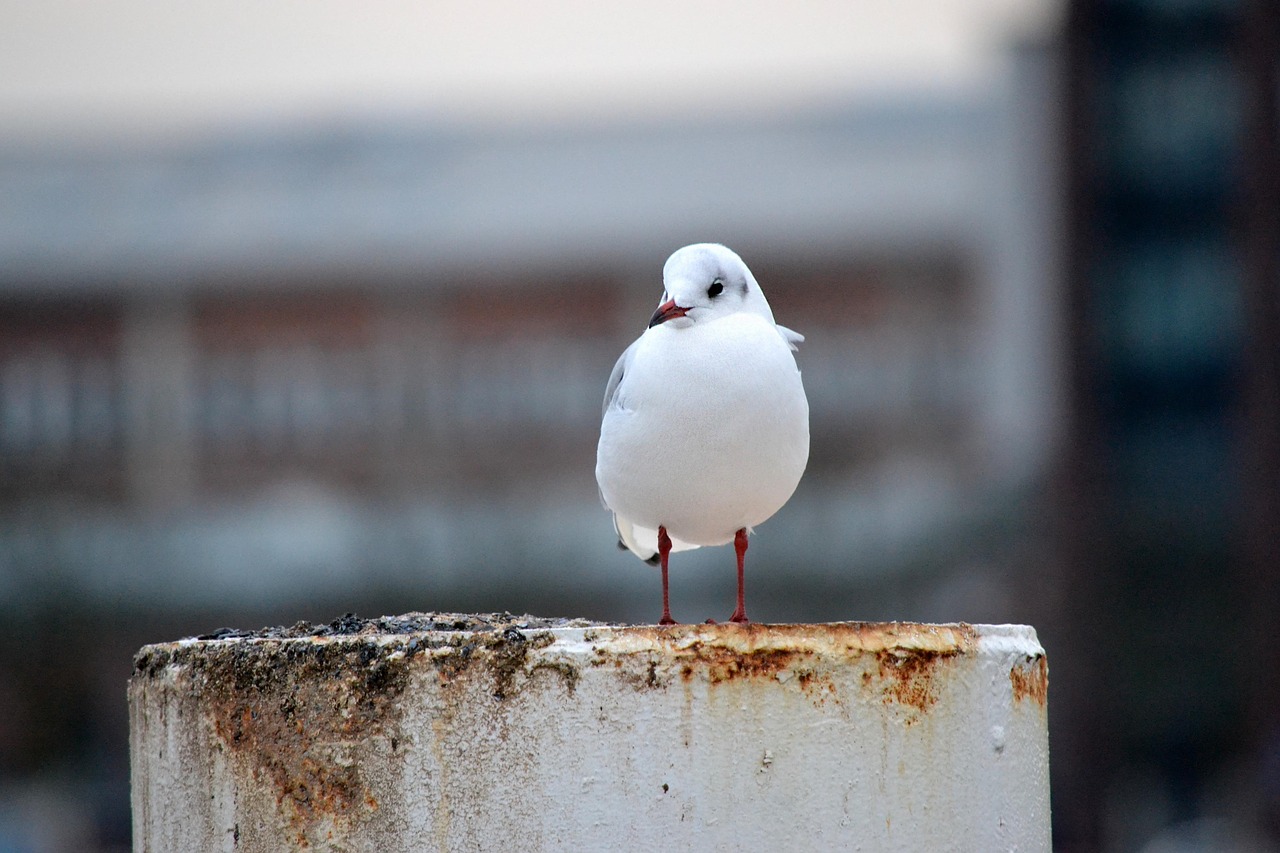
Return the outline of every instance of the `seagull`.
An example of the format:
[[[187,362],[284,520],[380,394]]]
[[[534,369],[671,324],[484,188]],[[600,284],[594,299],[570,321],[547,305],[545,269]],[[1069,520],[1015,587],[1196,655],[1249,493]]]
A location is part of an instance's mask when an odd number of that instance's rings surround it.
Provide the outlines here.
[[[775,514],[793,494],[805,469],[809,450],[808,404],[794,354],[803,336],[776,323],[763,291],[741,257],[723,245],[702,242],[679,249],[664,263],[664,291],[644,333],[621,354],[607,383],[595,473],[603,501],[612,514],[620,547],[662,568],[662,625],[675,624],[669,609],[668,560],[670,552],[734,543],[737,559],[737,605],[729,621],[746,624],[743,562],[751,530]]]

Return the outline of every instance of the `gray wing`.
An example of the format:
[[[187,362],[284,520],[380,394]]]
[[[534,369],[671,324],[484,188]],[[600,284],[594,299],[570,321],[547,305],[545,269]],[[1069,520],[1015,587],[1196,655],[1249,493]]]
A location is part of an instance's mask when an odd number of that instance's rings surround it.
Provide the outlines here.
[[[801,334],[784,326],[776,325],[777,329],[792,351],[798,351],[798,344],[804,342],[805,337]]]
[[[633,352],[639,342],[638,339],[623,351],[616,363],[610,376],[605,391],[602,409],[602,416],[614,404],[618,395],[619,388],[625,374],[629,367]]]

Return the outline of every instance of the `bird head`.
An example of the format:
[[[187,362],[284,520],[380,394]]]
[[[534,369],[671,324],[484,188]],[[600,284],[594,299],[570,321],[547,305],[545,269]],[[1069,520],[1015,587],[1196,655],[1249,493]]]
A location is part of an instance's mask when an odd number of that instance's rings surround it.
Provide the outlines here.
[[[743,261],[737,254],[721,244],[702,243],[684,247],[672,254],[663,267],[664,294],[650,321],[649,328],[669,322],[676,328],[709,322],[736,312],[748,311],[762,315],[772,323],[773,315],[760,287]]]

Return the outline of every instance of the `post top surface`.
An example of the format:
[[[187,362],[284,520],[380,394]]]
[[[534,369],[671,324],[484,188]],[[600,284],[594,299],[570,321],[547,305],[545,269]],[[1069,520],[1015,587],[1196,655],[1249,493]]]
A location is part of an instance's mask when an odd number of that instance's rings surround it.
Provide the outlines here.
[[[434,613],[415,612],[402,615],[362,619],[349,614],[322,625],[300,622],[288,627],[270,627],[253,631],[223,628],[208,634],[144,646],[135,658],[135,676],[153,673],[160,658],[167,664],[203,648],[214,649],[232,646],[314,644],[382,646],[389,652],[459,646],[472,638],[519,643],[536,636],[540,646],[555,644],[562,652],[581,646],[614,654],[664,653],[678,656],[713,649],[725,654],[800,653],[838,656],[887,652],[921,652],[944,656],[997,652],[1039,656],[1045,654],[1033,627],[1022,625],[994,625],[959,623],[933,624],[902,622],[754,623],[747,624],[613,625],[582,619],[534,617],[530,615]]]

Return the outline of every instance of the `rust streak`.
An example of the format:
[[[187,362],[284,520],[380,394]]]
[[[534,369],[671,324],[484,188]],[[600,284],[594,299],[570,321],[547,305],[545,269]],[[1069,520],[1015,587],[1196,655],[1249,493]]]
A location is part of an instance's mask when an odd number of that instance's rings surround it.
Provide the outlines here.
[[[382,807],[358,764],[351,760],[356,744],[384,740],[393,753],[399,749],[402,697],[412,677],[434,677],[444,690],[456,692],[455,685],[482,678],[498,701],[517,695],[540,670],[560,679],[569,695],[576,689],[579,671],[571,661],[531,659],[531,652],[555,642],[550,627],[585,628],[595,624],[579,620],[551,620],[507,614],[414,613],[365,621],[349,614],[323,626],[302,622],[287,628],[267,628],[255,633],[224,628],[196,640],[145,647],[135,658],[134,678],[193,697],[209,728],[242,773],[269,785],[275,797],[258,800],[275,809],[299,847],[325,846],[337,828],[349,835]]]
[[[964,653],[973,650],[976,639],[972,627],[966,624],[946,625],[923,625],[912,623],[870,623],[849,622],[806,625],[682,625],[670,627],[640,626],[617,630],[611,637],[602,639],[601,647],[607,655],[659,651],[665,656],[698,658],[700,649],[710,646],[741,654],[752,654],[763,650],[853,656],[863,653],[902,649],[938,652]]]
[[[188,647],[173,647],[166,656],[166,665],[177,664],[190,690],[197,694],[214,733],[255,778],[270,780],[278,808],[301,847],[320,843],[335,821],[345,825],[361,822],[380,806],[357,767],[341,759],[347,742],[380,736],[398,720],[398,698],[407,685],[409,661],[400,642],[385,644],[355,638],[335,640],[307,639],[242,641],[206,645],[197,655]]]
[[[886,703],[897,703],[923,713],[937,702],[934,673],[939,663],[976,649],[976,636],[971,626],[963,624],[938,626],[907,623],[876,624],[851,622],[813,625],[686,625],[671,627],[644,626],[620,630],[595,648],[595,666],[612,661],[616,667],[622,659],[648,660],[647,678],[633,680],[638,690],[665,686],[672,677],[688,682],[697,675],[713,684],[760,679],[791,683],[820,705],[829,698],[839,702],[827,671],[846,660],[867,657],[873,662],[861,678],[864,689],[876,691]],[[664,661],[666,666],[655,674],[653,661]]]
[[[935,671],[939,663],[954,656],[958,652],[952,651],[939,652],[916,650],[886,650],[876,653],[877,669],[883,688],[884,701],[912,707],[921,712],[926,711],[938,701],[934,683]]]
[[[1019,702],[1028,699],[1035,701],[1042,708],[1047,704],[1048,676],[1047,658],[1043,655],[1037,655],[1033,657],[1029,656],[1024,662],[1014,665],[1010,671],[1010,679],[1015,700]]]

